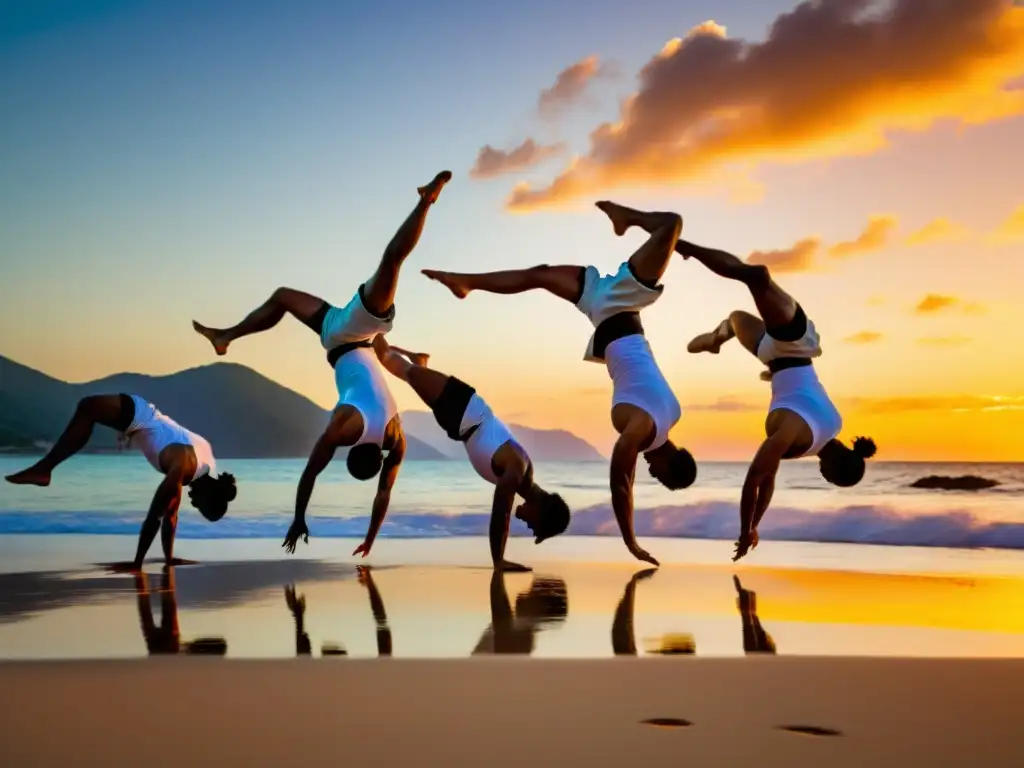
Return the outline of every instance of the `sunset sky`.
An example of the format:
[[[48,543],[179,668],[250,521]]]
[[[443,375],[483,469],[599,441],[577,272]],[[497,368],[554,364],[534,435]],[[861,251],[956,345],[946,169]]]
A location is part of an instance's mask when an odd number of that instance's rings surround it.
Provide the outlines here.
[[[799,4],[774,0],[525,1],[512,6],[440,0],[430,3],[13,1],[0,9],[0,259],[0,354],[60,378],[79,382],[122,371],[162,374],[215,361],[209,346],[188,324],[232,325],[282,284],[343,304],[372,272],[388,239],[416,201],[415,188],[446,167],[454,172],[401,279],[393,343],[430,352],[435,367],[469,380],[504,418],[530,426],[569,429],[607,452],[611,444],[610,383],[603,367],[581,360],[591,329],[576,309],[548,295],[472,296],[462,303],[418,273],[421,267],[476,271],[555,263],[592,263],[610,273],[643,241],[639,233],[618,240],[592,202],[603,198],[684,215],[684,237],[771,265],[818,326],[824,350],[818,373],[845,415],[843,436],[872,435],[882,460],[1024,460],[1024,302],[1024,9],[1006,0],[821,0]],[[687,355],[686,341],[752,301],[743,289],[680,259],[667,270],[665,295],[643,318],[656,355],[685,409],[673,437],[704,459],[748,459],[761,436],[769,392],[756,361],[733,343],[718,357]],[[336,400],[332,375],[315,335],[289,318],[268,334],[238,341],[227,359],[244,364],[330,408]],[[393,387],[402,407],[421,407],[412,392],[397,381]]]

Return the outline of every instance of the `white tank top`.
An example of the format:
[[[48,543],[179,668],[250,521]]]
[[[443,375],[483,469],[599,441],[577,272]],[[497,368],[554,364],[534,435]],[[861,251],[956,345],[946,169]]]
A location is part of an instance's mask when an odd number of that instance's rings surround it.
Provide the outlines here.
[[[648,342],[644,336],[635,334],[612,341],[605,350],[605,360],[613,385],[613,406],[619,404],[629,404],[644,410],[654,421],[656,433],[650,445],[644,449],[645,453],[661,447],[668,439],[669,432],[681,418],[682,413],[680,404],[656,362]]]
[[[824,445],[837,436],[842,428],[842,418],[820,382],[813,365],[808,365],[780,370],[772,375],[771,381],[772,395],[769,412],[781,409],[791,410],[805,420],[812,433],[812,446],[802,455],[816,455]]]
[[[375,353],[372,348],[358,347],[344,354],[335,365],[335,376],[340,405],[350,405],[360,413],[364,424],[363,432],[354,445],[369,443],[382,446],[387,426],[398,411],[397,405],[387,385],[385,377]]]
[[[178,444],[192,446],[197,460],[197,469],[189,482],[206,475],[213,475],[217,468],[210,443],[203,437],[183,427],[160,411],[152,404],[140,397],[133,394],[132,398],[135,408],[135,415],[132,423],[124,434],[130,447],[140,450],[152,466],[162,473],[159,458],[162,450],[168,446]]]
[[[491,463],[495,454],[507,441],[516,442],[511,432],[503,422],[497,418],[483,399],[475,393],[466,408],[460,427],[460,433],[464,433],[473,427],[478,427],[464,444],[470,462],[480,477],[495,485],[499,480]]]

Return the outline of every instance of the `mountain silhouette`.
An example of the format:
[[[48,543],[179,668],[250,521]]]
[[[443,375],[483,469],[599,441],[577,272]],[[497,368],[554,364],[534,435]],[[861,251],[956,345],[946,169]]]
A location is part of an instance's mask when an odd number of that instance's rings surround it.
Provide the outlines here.
[[[124,373],[77,385],[65,382],[0,356],[0,448],[23,450],[32,446],[40,448],[52,443],[68,423],[78,400],[85,395],[126,392],[146,398],[170,417],[209,440],[220,458],[305,458],[327,422],[330,413],[308,399],[244,366],[228,363],[218,363],[160,376]],[[408,435],[407,459],[414,460],[446,459],[445,455],[413,435]],[[115,450],[116,437],[112,430],[96,429],[87,450]]]
[[[536,429],[509,423],[508,427],[533,460],[538,463],[549,461],[603,461],[607,460],[592,445],[568,431]],[[424,411],[405,411],[400,414],[406,433],[414,436],[450,458],[465,458],[465,452],[462,446],[448,438],[445,432],[438,426],[432,413]]]

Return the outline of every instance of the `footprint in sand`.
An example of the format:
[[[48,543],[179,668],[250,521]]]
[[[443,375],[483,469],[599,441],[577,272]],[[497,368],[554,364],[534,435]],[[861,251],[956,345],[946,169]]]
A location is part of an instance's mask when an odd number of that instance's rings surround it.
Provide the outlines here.
[[[777,729],[805,735],[816,736],[842,736],[841,732],[832,729],[805,725],[783,725],[781,726],[776,726]]]
[[[642,724],[664,728],[678,728],[691,726],[692,722],[684,719],[676,718],[666,718],[651,718],[640,721]]]

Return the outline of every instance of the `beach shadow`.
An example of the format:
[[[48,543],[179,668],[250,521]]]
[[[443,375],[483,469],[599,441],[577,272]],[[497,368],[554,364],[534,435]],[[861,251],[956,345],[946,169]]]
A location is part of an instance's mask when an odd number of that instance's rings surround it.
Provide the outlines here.
[[[183,642],[180,636],[174,567],[164,568],[160,581],[159,592],[161,608],[159,625],[154,621],[149,577],[144,573],[136,574],[134,578],[140,624],[149,655],[175,655],[180,653],[224,656],[227,651],[227,642],[221,637],[207,637]]]
[[[482,635],[471,655],[508,654],[530,655],[534,650],[537,633],[552,626],[558,626],[566,620],[568,612],[567,584],[560,578],[534,576],[530,587],[524,592],[517,595],[514,611],[504,581],[504,571],[493,570],[490,582],[490,599],[491,623]]]
[[[662,728],[679,728],[692,726],[692,722],[684,719],[676,718],[651,718],[640,721],[641,724]]]

